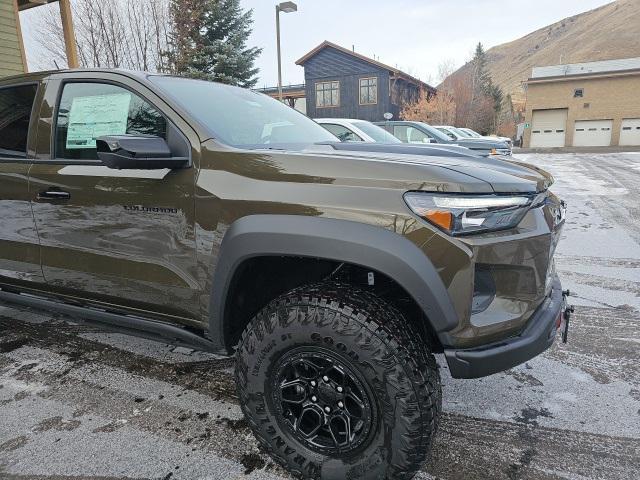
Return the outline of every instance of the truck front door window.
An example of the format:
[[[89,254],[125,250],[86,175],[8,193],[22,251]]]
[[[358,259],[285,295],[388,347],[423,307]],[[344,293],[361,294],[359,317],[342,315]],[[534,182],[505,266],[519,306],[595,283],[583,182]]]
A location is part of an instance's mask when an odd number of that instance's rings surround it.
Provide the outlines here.
[[[167,124],[163,115],[147,102],[137,95],[121,87],[109,84],[91,83],[72,83],[65,85],[58,110],[56,129],[56,156],[60,158],[93,160],[97,159],[95,138],[104,135],[141,134],[157,136],[166,139]]]

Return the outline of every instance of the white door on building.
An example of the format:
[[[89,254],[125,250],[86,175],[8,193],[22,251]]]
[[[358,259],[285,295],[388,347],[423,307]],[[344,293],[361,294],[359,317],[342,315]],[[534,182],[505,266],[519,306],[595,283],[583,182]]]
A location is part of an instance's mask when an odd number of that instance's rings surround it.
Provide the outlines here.
[[[551,147],[561,147],[565,146],[565,140],[567,117],[567,109],[553,109],[549,110],[534,110],[532,117],[530,148]]]
[[[619,145],[624,146],[640,146],[640,118],[633,119],[623,119],[622,122],[621,128]]]
[[[611,144],[612,128],[613,120],[584,120],[584,121],[575,121],[573,145],[576,146],[610,146]]]

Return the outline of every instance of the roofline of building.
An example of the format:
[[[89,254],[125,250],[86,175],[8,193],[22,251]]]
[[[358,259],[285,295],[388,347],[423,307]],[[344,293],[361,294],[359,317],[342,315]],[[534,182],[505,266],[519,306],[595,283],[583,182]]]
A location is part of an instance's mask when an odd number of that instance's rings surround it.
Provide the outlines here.
[[[28,3],[22,3],[18,0],[18,10],[21,11],[27,10],[32,8],[37,7],[43,6],[52,3],[60,1],[58,0],[47,0],[43,2],[34,2],[27,0]]]
[[[302,84],[284,85],[282,87],[282,91],[285,92],[292,91],[305,90],[306,86],[303,82]],[[278,92],[279,89],[278,86],[270,86],[266,87],[259,87],[253,88],[253,90],[263,92],[269,92],[273,91]]]
[[[542,77],[531,77],[525,82],[526,84],[543,83],[547,83],[559,81],[566,81],[596,78],[608,78],[624,76],[640,75],[640,69],[631,69],[627,70],[617,70],[597,72],[589,72],[577,74]]]
[[[292,99],[298,99],[306,97],[306,84],[297,84],[299,85],[283,86],[282,89],[282,94],[283,98]],[[279,90],[277,86],[274,87],[270,87],[256,88],[252,89],[253,91],[267,95],[274,98],[279,98]]]
[[[427,89],[435,91],[436,89],[425,82],[398,69],[385,64],[370,58],[329,41],[325,40],[309,52],[295,62],[298,66],[303,66],[305,62],[315,55],[324,48],[330,47],[339,51],[386,70],[401,78],[417,84]]]

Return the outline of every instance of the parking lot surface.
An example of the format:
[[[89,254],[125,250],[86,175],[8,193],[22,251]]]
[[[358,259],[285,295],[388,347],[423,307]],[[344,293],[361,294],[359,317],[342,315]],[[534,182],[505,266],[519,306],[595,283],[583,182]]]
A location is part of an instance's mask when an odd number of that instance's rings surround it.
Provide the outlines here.
[[[555,175],[554,191],[568,202],[568,219],[555,261],[565,288],[571,289],[576,310],[567,345],[557,343],[542,356],[509,371],[479,380],[452,380],[443,367],[444,415],[429,459],[418,479],[638,479],[640,460],[640,153],[582,154],[521,154],[517,159],[537,164]],[[241,414],[234,391],[231,360],[173,346],[112,333],[46,313],[0,306],[0,478],[5,479],[267,479],[290,478],[260,451]]]

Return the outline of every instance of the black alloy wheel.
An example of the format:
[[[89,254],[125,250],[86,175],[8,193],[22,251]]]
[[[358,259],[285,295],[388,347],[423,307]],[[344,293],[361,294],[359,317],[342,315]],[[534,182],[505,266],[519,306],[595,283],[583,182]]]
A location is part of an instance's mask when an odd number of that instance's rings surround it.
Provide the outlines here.
[[[345,361],[328,351],[312,346],[296,348],[282,357],[276,366],[273,389],[274,403],[284,422],[298,440],[311,450],[328,455],[339,455],[352,453],[365,442],[375,425],[376,418],[374,404],[368,391],[359,375],[346,365]]]

